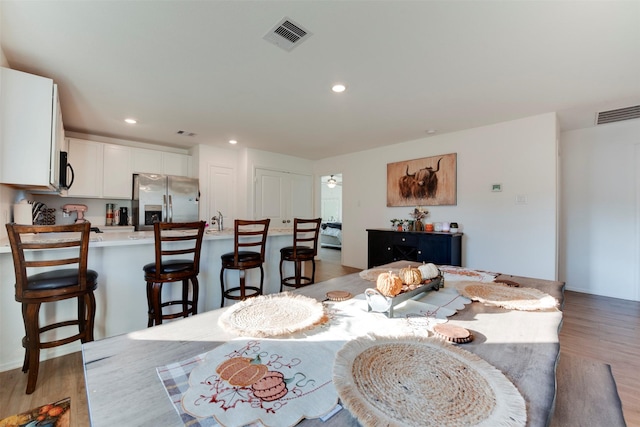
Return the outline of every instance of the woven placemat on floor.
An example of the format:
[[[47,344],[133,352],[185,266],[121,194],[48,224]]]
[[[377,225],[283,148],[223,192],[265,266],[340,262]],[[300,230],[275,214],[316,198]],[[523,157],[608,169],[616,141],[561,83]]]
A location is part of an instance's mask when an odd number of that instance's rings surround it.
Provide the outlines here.
[[[527,423],[525,401],[516,388],[499,370],[474,354],[435,338],[405,337],[384,337],[369,335],[347,342],[336,356],[333,371],[333,382],[344,405],[364,426],[499,426],[503,425],[523,426]]]
[[[234,305],[219,317],[219,324],[225,329],[243,336],[266,337],[285,335],[306,330],[327,322],[328,318],[323,304],[309,297],[293,294],[289,292],[284,292],[277,294],[265,295],[245,300]]]
[[[506,284],[498,283],[458,282],[450,282],[453,286],[457,288],[460,294],[472,300],[481,302],[485,304],[502,307],[508,309],[515,310],[530,311],[550,309],[557,307],[558,301],[550,295],[536,289],[523,287],[513,287]]]

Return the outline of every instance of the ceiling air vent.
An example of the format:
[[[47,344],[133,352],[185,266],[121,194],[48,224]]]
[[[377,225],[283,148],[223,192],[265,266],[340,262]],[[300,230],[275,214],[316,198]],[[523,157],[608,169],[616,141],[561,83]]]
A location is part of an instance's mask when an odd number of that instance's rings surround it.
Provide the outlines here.
[[[183,130],[178,130],[177,133],[178,135],[192,137],[196,136],[196,134],[195,133]]]
[[[617,122],[627,120],[640,118],[640,104],[635,106],[627,107],[618,109],[601,112],[597,113],[596,124],[598,125]]]
[[[286,51],[290,51],[308,38],[313,33],[311,33],[290,19],[285,17],[268,32],[263,38],[269,42],[274,44]]]

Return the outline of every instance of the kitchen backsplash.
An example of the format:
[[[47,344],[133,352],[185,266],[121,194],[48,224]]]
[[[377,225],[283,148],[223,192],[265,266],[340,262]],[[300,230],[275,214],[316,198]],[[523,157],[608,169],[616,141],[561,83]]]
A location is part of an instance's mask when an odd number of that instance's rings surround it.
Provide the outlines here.
[[[65,217],[61,207],[66,204],[82,204],[87,206],[87,210],[83,215],[93,226],[100,227],[105,226],[106,218],[106,206],[109,202],[115,204],[117,209],[121,207],[127,207],[131,212],[131,201],[127,200],[95,199],[91,199],[62,197],[53,195],[33,195],[26,197],[31,201],[43,203],[50,209],[55,209],[55,224],[70,224],[76,221],[76,213],[74,212]]]

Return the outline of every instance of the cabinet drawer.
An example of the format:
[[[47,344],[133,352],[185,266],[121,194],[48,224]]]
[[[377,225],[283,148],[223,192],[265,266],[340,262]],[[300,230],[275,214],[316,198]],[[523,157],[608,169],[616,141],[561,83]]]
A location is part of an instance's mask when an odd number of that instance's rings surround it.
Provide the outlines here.
[[[392,243],[396,245],[400,245],[417,246],[418,242],[418,238],[416,235],[403,233],[398,233],[400,234],[393,234],[392,241]]]

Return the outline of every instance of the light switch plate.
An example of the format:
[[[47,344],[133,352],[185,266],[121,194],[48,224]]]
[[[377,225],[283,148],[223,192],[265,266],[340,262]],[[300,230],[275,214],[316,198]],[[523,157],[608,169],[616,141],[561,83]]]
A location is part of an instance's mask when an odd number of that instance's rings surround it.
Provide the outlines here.
[[[527,196],[525,195],[516,195],[515,202],[516,204],[523,205],[527,204]]]

